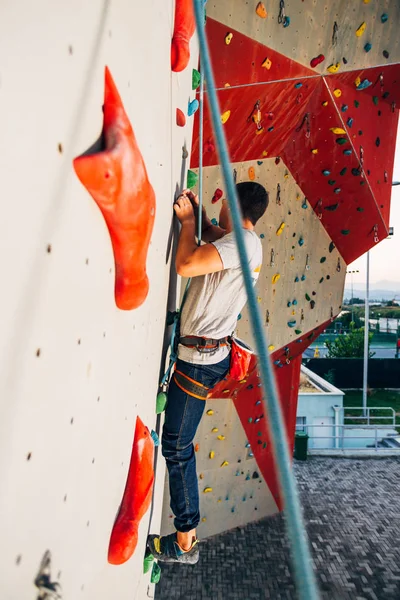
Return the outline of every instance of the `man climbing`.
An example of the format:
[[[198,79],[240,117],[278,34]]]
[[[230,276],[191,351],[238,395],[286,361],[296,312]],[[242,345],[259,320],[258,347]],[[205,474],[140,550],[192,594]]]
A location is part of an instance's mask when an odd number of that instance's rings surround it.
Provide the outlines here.
[[[233,234],[227,201],[223,200],[219,218],[219,226],[213,226],[203,207],[202,224],[202,240],[209,243],[199,246],[196,242],[196,219],[199,203],[197,196],[189,190],[185,190],[174,205],[176,215],[182,225],[176,255],[176,268],[179,275],[192,278],[180,318],[180,334],[176,367],[169,388],[162,439],[162,452],[168,468],[171,503],[171,508],[175,516],[174,524],[177,531],[165,537],[149,536],[148,545],[155,558],[161,561],[194,564],[199,560],[198,541],[196,537],[196,528],[200,520],[198,488],[193,440],[205,408],[205,400],[209,391],[228,374],[230,365],[230,337],[236,328],[237,318],[247,300],[238,252]],[[254,282],[258,279],[262,261],[262,247],[254,228],[268,206],[268,195],[263,186],[254,182],[242,182],[236,186],[242,213],[247,255]]]

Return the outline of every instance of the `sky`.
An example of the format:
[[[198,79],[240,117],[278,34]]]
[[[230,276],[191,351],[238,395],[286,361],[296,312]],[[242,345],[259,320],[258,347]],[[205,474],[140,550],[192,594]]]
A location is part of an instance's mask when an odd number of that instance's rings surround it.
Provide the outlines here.
[[[400,186],[392,186],[392,191],[390,221],[390,226],[394,227],[394,236],[381,242],[371,249],[370,254],[370,284],[376,284],[382,281],[390,281],[399,283],[396,289],[400,289]],[[360,270],[352,275],[355,289],[357,283],[366,283],[366,254],[349,265],[347,270]],[[397,133],[397,138],[393,177],[393,181],[400,181],[400,121]],[[351,275],[348,274],[346,280],[346,287],[350,288],[351,282]]]

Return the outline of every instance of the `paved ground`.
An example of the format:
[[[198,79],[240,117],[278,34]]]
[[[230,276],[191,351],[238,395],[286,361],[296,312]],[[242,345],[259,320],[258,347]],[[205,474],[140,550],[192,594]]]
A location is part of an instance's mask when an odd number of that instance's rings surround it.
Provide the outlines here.
[[[312,457],[305,463],[295,461],[294,469],[303,505],[306,524],[311,544],[313,559],[322,598],[328,600],[400,600],[400,458],[358,459]],[[276,600],[297,598],[289,564],[289,547],[284,534],[284,521],[281,514],[215,537],[201,543],[201,558],[197,566],[163,565],[162,579],[156,588],[156,600]]]

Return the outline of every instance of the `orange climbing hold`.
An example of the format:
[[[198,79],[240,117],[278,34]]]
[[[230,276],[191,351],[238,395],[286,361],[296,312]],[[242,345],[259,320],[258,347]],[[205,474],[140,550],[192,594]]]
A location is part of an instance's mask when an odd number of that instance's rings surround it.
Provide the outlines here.
[[[254,181],[255,177],[255,171],[254,167],[250,167],[248,170],[248,176],[251,181]]]
[[[154,457],[154,443],[149,431],[138,416],[137,418],[131,458],[125,490],[122,500],[111,534],[108,552],[108,563],[116,565],[123,564],[131,557],[136,548],[138,540],[138,529],[140,521],[150,506],[152,495],[154,479],[153,461]]]
[[[176,122],[177,126],[182,127],[184,127],[186,124],[186,117],[182,110],[181,111],[178,107],[176,110]]]
[[[265,5],[261,2],[260,1],[257,5],[256,10],[257,15],[262,18],[266,18],[267,17],[267,13]]]
[[[74,159],[73,163],[76,174],[98,205],[106,222],[111,238],[115,263],[115,300],[119,309],[128,310],[139,307],[146,299],[150,287],[146,271],[147,254],[155,217],[155,195],[147,175],[146,168],[131,125],[126,114],[119,94],[107,66],[105,70],[104,118],[100,147],[93,147],[85,153]]]
[[[190,55],[190,41],[195,31],[195,19],[192,0],[176,0],[175,9],[174,31],[171,46],[171,69],[175,72],[180,72],[184,70],[189,63]]]
[[[270,70],[272,66],[272,61],[267,57],[262,63],[261,67],[268,69],[266,70]]]

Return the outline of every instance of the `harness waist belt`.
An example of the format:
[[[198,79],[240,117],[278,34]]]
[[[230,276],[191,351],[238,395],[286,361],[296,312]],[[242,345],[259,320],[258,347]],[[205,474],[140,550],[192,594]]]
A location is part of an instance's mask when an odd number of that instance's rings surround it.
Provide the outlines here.
[[[213,348],[229,345],[228,344],[230,338],[229,336],[219,339],[206,338],[194,336],[185,336],[180,338],[179,342],[183,345],[187,347]]]
[[[173,375],[175,382],[179,388],[189,395],[201,400],[206,400],[210,388],[209,388],[189,377],[183,373],[177,370],[175,370]]]

